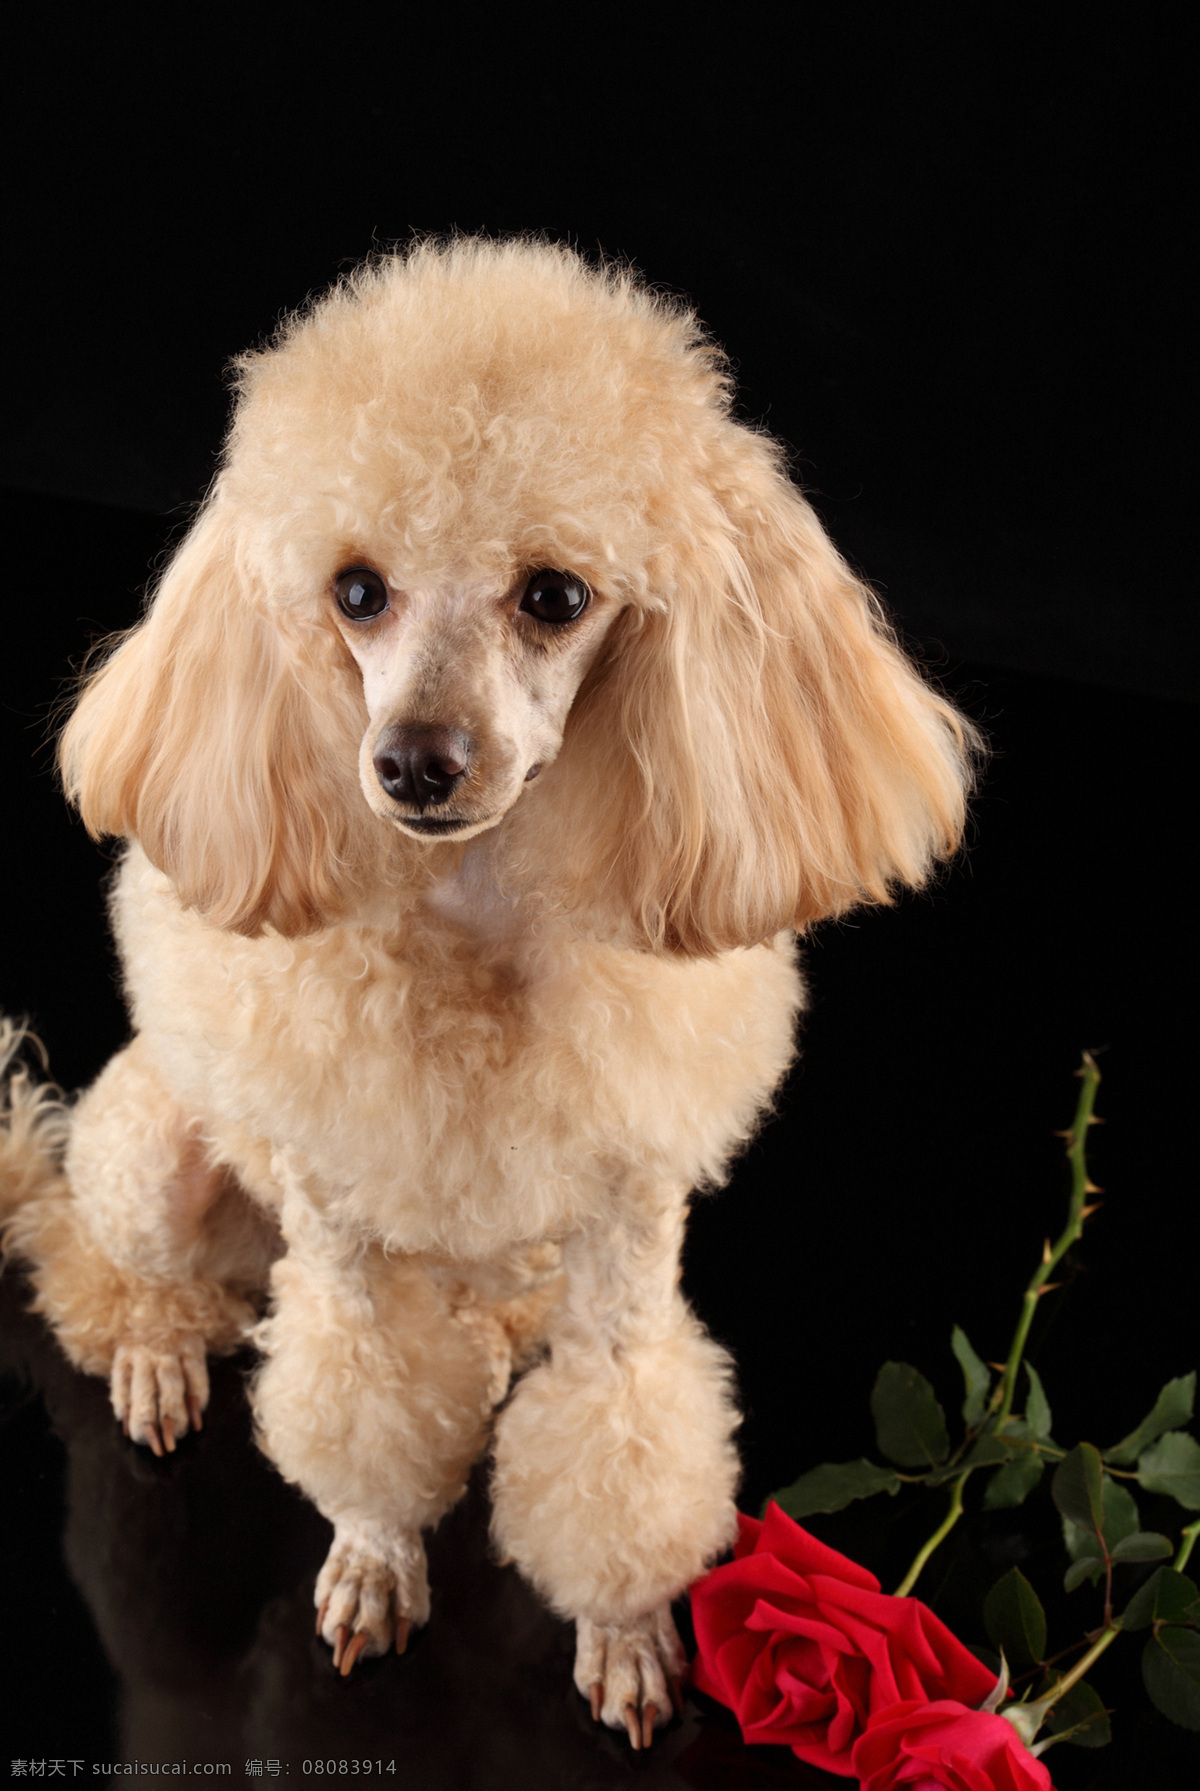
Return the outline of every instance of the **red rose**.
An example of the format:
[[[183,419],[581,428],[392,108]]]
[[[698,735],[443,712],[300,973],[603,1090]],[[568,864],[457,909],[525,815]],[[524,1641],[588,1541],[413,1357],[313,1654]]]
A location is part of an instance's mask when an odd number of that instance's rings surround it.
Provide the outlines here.
[[[808,1534],[772,1503],[763,1523],[740,1515],[734,1562],[714,1570],[692,1588],[691,1600],[698,1645],[694,1684],[736,1712],[745,1740],[788,1745],[799,1758],[832,1772],[850,1776],[852,1748],[874,1714],[906,1700],[954,1699],[967,1706],[982,1703],[997,1680],[918,1599],[885,1596],[873,1575]]]
[[[889,1791],[906,1785],[920,1791],[1045,1791],[1053,1791],[1049,1771],[1023,1744],[1013,1727],[1002,1717],[967,1708],[952,1700],[931,1703],[907,1701],[874,1717],[853,1750],[853,1769],[860,1779],[861,1791]]]

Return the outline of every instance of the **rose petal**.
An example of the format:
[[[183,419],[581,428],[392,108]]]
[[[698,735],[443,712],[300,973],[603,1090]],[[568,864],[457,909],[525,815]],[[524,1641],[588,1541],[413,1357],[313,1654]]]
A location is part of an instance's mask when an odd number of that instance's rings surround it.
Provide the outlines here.
[[[833,1682],[837,1695],[838,1710],[829,1727],[827,1746],[831,1757],[845,1756],[845,1770],[849,1770],[850,1750],[869,1720],[871,1689],[875,1676],[868,1661],[861,1656],[841,1657],[834,1669]]]
[[[814,1575],[810,1583],[815,1600],[832,1622],[844,1623],[847,1633],[860,1638],[859,1626],[849,1621],[850,1612],[863,1624],[867,1624],[889,1636],[893,1662],[904,1662],[905,1677],[913,1684],[900,1695],[930,1699],[950,1697],[972,1707],[982,1702],[996,1684],[996,1676],[975,1657],[928,1607],[916,1599],[866,1593],[853,1585]]]
[[[739,1630],[721,1640],[718,1646],[710,1652],[699,1652],[693,1668],[693,1677],[699,1688],[731,1708],[736,1709],[748,1677],[753,1673],[758,1658],[769,1646],[768,1639],[760,1634],[755,1635]]]
[[[734,1544],[733,1552],[736,1559],[740,1559],[754,1552],[758,1539],[763,1527],[762,1522],[738,1511],[737,1516],[738,1536]]]
[[[815,1604],[807,1611],[791,1612],[781,1609],[765,1600],[759,1600],[745,1621],[745,1628],[757,1631],[765,1630],[809,1638],[839,1652],[855,1653],[861,1651],[857,1642],[842,1629],[822,1616]]]
[[[880,1592],[880,1582],[861,1566],[822,1543],[785,1514],[775,1503],[770,1502],[756,1542],[756,1554],[770,1553],[804,1575],[821,1574],[870,1591]]]

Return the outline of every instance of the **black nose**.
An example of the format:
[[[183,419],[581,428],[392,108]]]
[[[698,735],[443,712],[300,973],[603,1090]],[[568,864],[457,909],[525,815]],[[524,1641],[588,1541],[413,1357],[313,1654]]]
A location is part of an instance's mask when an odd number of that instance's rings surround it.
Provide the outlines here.
[[[448,800],[467,771],[471,744],[466,735],[455,729],[428,726],[416,727],[395,726],[385,731],[377,741],[373,762],[379,782],[389,796],[420,811],[443,804]]]

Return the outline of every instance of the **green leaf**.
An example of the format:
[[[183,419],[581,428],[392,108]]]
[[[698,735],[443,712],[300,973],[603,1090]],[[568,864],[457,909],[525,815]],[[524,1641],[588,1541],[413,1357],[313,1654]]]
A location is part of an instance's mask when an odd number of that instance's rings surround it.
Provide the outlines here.
[[[1019,1507],[1040,1482],[1044,1468],[1044,1458],[1032,1450],[1027,1450],[1000,1468],[990,1479],[983,1496],[983,1508],[988,1510]]]
[[[1046,1652],[1046,1620],[1043,1608],[1031,1584],[1018,1568],[1013,1567],[991,1588],[984,1602],[983,1613],[985,1627],[990,1640],[1006,1656],[1011,1666],[1031,1666],[1041,1662]]]
[[[1094,1584],[1104,1569],[1103,1560],[1095,1556],[1080,1556],[1068,1569],[1064,1577],[1064,1590],[1068,1592],[1072,1591],[1086,1580],[1091,1579]]]
[[[1171,1431],[1160,1438],[1140,1454],[1137,1465],[1137,1480],[1149,1492],[1167,1493],[1188,1509],[1200,1509],[1200,1446],[1192,1436],[1180,1431]]]
[[[1149,1444],[1166,1431],[1178,1429],[1189,1422],[1193,1413],[1197,1377],[1194,1371],[1188,1375],[1172,1379],[1162,1389],[1151,1412],[1132,1433],[1104,1453],[1104,1459],[1116,1466],[1131,1466]]]
[[[1099,1535],[1110,1555],[1122,1540],[1138,1532],[1138,1513],[1133,1498],[1124,1487],[1105,1475],[1102,1482],[1102,1521]],[[1099,1553],[1097,1531],[1089,1525],[1085,1528],[1064,1517],[1063,1522],[1064,1543],[1072,1560]]]
[[[1057,1468],[1052,1483],[1052,1497],[1063,1518],[1080,1528],[1100,1536],[1103,1528],[1103,1473],[1099,1452],[1089,1443],[1081,1443],[1069,1452]]]
[[[974,1350],[962,1328],[956,1324],[953,1328],[951,1342],[952,1350],[963,1372],[966,1396],[962,1406],[962,1415],[968,1428],[975,1429],[981,1424],[985,1415],[991,1377],[989,1369]]]
[[[1085,1680],[1072,1687],[1052,1710],[1046,1722],[1047,1732],[1058,1741],[1089,1748],[1103,1747],[1111,1742],[1111,1729],[1107,1712],[1100,1697]]]
[[[962,1462],[962,1467],[979,1467],[1000,1464],[1010,1460],[1017,1452],[1014,1447],[1006,1445],[1004,1441],[994,1433],[986,1433],[978,1438]]]
[[[943,1463],[951,1450],[943,1412],[929,1383],[913,1366],[887,1361],[879,1371],[871,1396],[871,1406],[879,1449],[884,1456],[903,1467],[928,1468]]]
[[[1200,1635],[1194,1630],[1167,1624],[1157,1629],[1147,1642],[1142,1657],[1142,1673],[1147,1692],[1158,1710],[1170,1720],[1188,1729],[1200,1730]]]
[[[1125,1486],[1105,1475],[1103,1482],[1103,1538],[1110,1554],[1115,1556],[1116,1549],[1139,1531],[1139,1514],[1132,1495]]]
[[[1069,1558],[1073,1561],[1097,1556],[1099,1545],[1095,1532],[1072,1523],[1067,1519],[1062,1519],[1062,1525],[1064,1544]]]
[[[1126,1536],[1111,1549],[1111,1558],[1114,1563],[1142,1563],[1165,1558],[1173,1553],[1173,1546],[1167,1537],[1153,1532],[1138,1532]]]
[[[840,1510],[853,1501],[885,1491],[894,1496],[900,1485],[899,1476],[892,1470],[880,1467],[865,1459],[839,1464],[825,1463],[803,1474],[791,1485],[770,1496],[788,1516],[798,1520],[815,1513],[830,1513]]]
[[[1041,1382],[1036,1370],[1027,1361],[1025,1365],[1030,1383],[1030,1391],[1025,1410],[1025,1416],[1033,1436],[1039,1439],[1048,1439],[1051,1433],[1052,1421],[1051,1410]]]
[[[1200,1591],[1190,1577],[1168,1566],[1158,1569],[1135,1593],[1121,1618],[1122,1629],[1133,1630],[1144,1628],[1155,1622],[1200,1623]]]

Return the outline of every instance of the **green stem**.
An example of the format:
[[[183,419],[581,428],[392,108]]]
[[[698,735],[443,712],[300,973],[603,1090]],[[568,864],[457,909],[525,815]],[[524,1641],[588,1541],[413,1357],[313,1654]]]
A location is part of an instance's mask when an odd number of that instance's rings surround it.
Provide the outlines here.
[[[1109,1624],[1101,1633],[1095,1642],[1072,1668],[1058,1679],[1048,1692],[1036,1701],[1012,1705],[999,1713],[1017,1730],[1022,1741],[1038,1755],[1056,1738],[1050,1738],[1038,1748],[1031,1747],[1035,1737],[1044,1720],[1070,1689],[1082,1679],[1120,1632],[1119,1625]]]
[[[904,1578],[897,1587],[894,1596],[901,1597],[910,1593],[925,1565],[930,1557],[959,1519],[963,1512],[963,1490],[972,1470],[967,1468],[952,1484],[950,1508],[943,1522],[924,1544],[914,1559]]]
[[[1034,1310],[1058,1261],[1079,1237],[1087,1215],[1086,1196],[1097,1191],[1088,1179],[1085,1156],[1086,1134],[1093,1121],[1093,1110],[1100,1074],[1093,1057],[1085,1050],[1080,1074],[1083,1084],[1071,1129],[1067,1134],[1067,1153],[1073,1175],[1067,1223],[1053,1249],[1047,1240],[1042,1262],[1027,1286],[1022,1309],[1001,1381],[992,1396],[999,1409],[992,1429],[999,1431],[1011,1414],[1018,1374]],[[952,1483],[951,1504],[944,1521],[920,1549],[894,1595],[903,1597],[910,1592],[931,1555],[963,1514],[963,1491],[972,1469],[967,1467]]]
[[[1000,1429],[1011,1414],[1020,1366],[1034,1312],[1051,1274],[1066,1251],[1080,1237],[1086,1214],[1084,1210],[1087,1193],[1096,1191],[1088,1180],[1085,1156],[1086,1135],[1093,1118],[1093,1107],[1101,1073],[1090,1053],[1084,1050],[1081,1074],[1083,1084],[1071,1129],[1067,1134],[1067,1154],[1072,1173],[1072,1185],[1067,1223],[1053,1248],[1047,1242],[1042,1261],[1027,1287],[1002,1380],[1003,1393],[995,1428]]]
[[[1096,1641],[1066,1674],[1062,1675],[1049,1692],[1038,1702],[1048,1708],[1059,1700],[1083,1678],[1120,1632],[1119,1624],[1111,1624],[1106,1626]]]
[[[1173,1563],[1174,1570],[1183,1573],[1200,1532],[1200,1518],[1182,1530],[1182,1536],[1181,1545]]]

